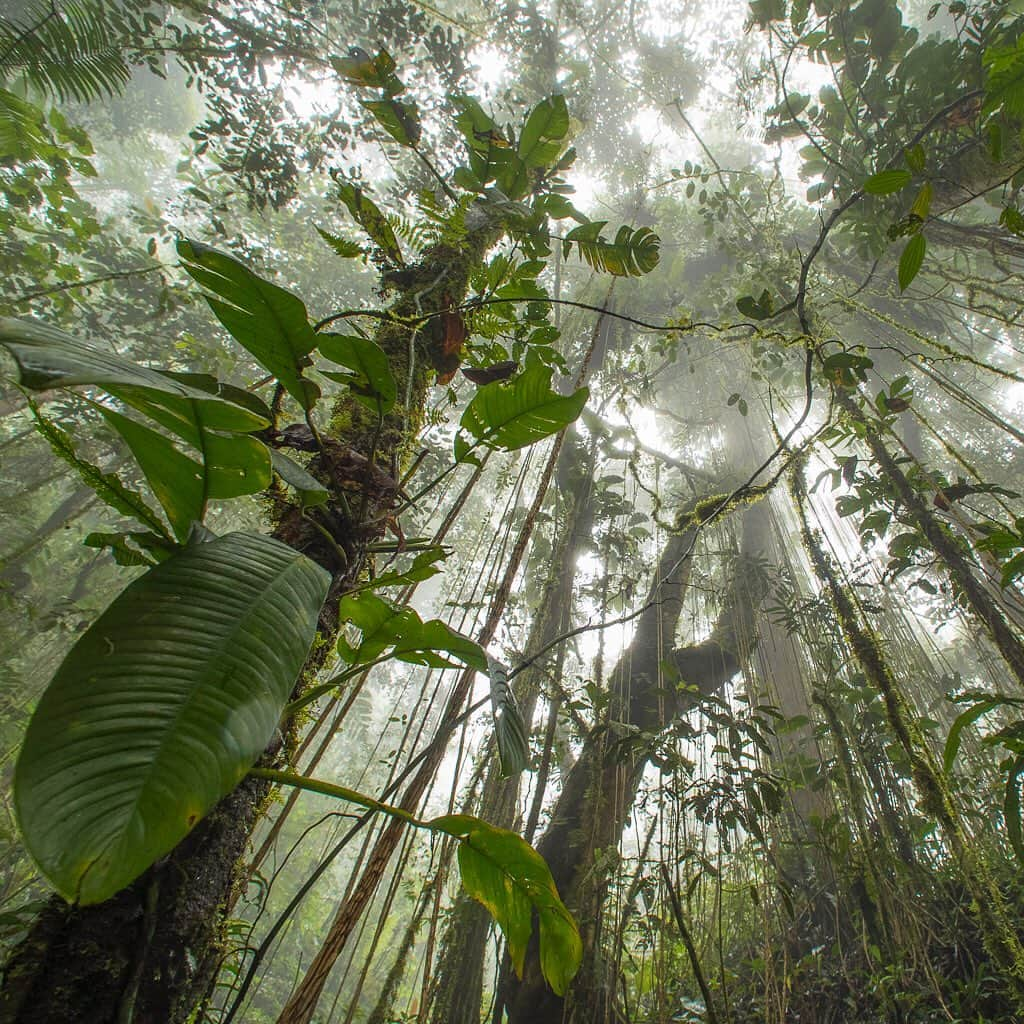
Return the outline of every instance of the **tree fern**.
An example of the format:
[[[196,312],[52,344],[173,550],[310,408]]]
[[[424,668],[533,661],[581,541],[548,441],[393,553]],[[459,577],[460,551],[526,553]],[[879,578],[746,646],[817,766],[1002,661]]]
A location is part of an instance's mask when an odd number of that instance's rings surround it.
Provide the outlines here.
[[[99,0],[52,0],[48,3],[36,0],[16,17],[0,16],[0,80],[8,82],[23,79],[37,89],[62,101],[70,99],[86,101],[117,93],[132,75],[116,33],[111,24],[111,5]]]

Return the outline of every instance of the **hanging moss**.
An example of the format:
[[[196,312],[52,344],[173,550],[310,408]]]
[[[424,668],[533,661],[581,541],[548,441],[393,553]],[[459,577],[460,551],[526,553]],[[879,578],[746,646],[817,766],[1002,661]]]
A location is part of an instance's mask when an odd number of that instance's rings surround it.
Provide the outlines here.
[[[846,641],[869,681],[882,696],[888,724],[909,761],[922,809],[939,823],[972,899],[972,906],[985,947],[1020,1005],[1024,1009],[1024,947],[1016,930],[1011,923],[1005,899],[980,851],[969,842],[951,793],[925,739],[913,719],[872,628],[862,621],[851,598],[842,585],[820,544],[810,530],[805,511],[806,492],[802,465],[799,461],[791,476],[791,489],[800,517],[802,539],[816,574],[828,592]]]

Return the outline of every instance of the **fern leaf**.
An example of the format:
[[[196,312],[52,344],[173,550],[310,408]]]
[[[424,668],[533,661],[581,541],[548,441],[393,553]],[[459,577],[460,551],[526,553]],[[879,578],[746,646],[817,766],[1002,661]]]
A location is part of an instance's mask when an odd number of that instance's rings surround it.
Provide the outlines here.
[[[99,0],[68,0],[45,3],[36,1],[26,8],[17,19],[0,15],[0,79],[24,78],[35,88],[62,101],[73,99],[83,102],[118,93],[130,78],[131,72],[110,18],[110,6]]]

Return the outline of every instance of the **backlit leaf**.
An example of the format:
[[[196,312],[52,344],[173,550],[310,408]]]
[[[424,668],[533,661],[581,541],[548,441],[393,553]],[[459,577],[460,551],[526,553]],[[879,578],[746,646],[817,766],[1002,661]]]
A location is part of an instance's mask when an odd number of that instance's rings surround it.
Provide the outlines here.
[[[513,450],[532,444],[561,430],[579,416],[589,396],[588,388],[582,388],[565,397],[551,388],[552,369],[537,360],[528,363],[525,370],[510,382],[497,382],[480,387],[461,417],[460,428],[476,442],[494,448]]]
[[[922,266],[926,251],[926,242],[923,234],[918,233],[909,240],[901,255],[898,268],[898,281],[901,292],[905,290],[916,277]]]
[[[284,386],[288,393],[306,409],[312,408],[320,393],[312,382],[303,378],[302,373],[317,339],[302,301],[289,291],[264,280],[235,258],[201,243],[179,239],[177,249],[190,276],[206,290],[206,298],[216,316],[237,342],[241,345]]]
[[[521,836],[466,815],[450,815],[430,820],[429,826],[460,838],[458,857],[463,884],[467,892],[487,908],[505,935],[514,970],[522,978],[527,946],[532,930],[532,915],[536,913],[539,921],[540,961],[543,976],[556,994],[564,995],[582,960],[582,943],[574,920],[562,902],[546,862]]]

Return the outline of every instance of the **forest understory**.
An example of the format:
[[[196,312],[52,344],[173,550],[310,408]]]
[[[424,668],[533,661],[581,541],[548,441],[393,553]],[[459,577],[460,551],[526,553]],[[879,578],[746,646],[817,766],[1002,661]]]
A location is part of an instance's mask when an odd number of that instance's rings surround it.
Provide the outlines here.
[[[1024,8],[1018,0],[499,0],[0,0],[0,1024],[1008,1024],[1024,1020],[1024,371]]]

